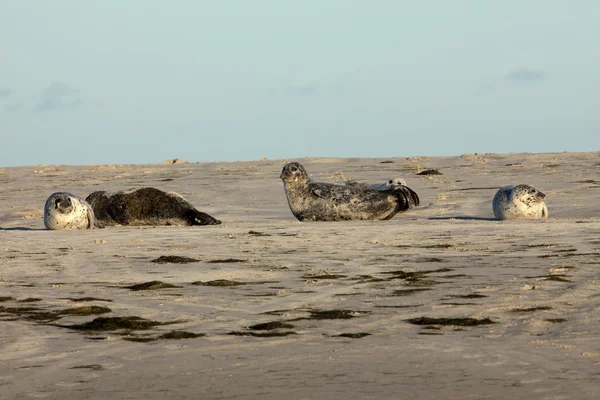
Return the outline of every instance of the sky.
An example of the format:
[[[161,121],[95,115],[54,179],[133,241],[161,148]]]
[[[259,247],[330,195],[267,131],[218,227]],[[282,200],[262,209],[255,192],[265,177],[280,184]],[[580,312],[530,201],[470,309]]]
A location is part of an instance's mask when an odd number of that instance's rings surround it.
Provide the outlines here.
[[[0,0],[0,167],[47,164],[155,163],[178,157],[187,161],[224,161],[312,157],[396,157],[456,155],[474,153],[600,151],[600,3],[596,0],[411,1],[401,0],[305,0],[296,2],[277,0],[94,0]]]

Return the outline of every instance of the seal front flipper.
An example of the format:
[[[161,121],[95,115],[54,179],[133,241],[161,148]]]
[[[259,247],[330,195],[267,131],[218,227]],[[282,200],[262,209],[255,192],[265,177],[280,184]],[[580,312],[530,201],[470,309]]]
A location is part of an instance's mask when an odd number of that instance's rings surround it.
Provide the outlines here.
[[[189,220],[191,225],[217,225],[221,224],[221,221],[213,217],[208,214],[193,209],[186,212],[186,216]]]

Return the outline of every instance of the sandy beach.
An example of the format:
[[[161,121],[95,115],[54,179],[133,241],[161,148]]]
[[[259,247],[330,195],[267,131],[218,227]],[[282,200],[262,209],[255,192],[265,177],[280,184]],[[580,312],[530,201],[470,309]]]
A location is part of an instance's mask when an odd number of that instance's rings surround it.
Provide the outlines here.
[[[289,210],[279,173],[286,160],[130,165],[43,165],[0,169],[0,399],[505,399],[600,399],[600,152],[536,154],[469,154],[453,157],[425,157],[364,159],[299,159],[315,181],[343,183],[345,179],[376,183],[400,176],[420,195],[421,205],[388,221],[298,222]],[[43,203],[52,192],[69,191],[84,197],[96,190],[114,191],[147,186],[179,192],[200,210],[224,221],[221,225],[201,227],[113,227],[81,231],[48,231],[43,226]],[[548,220],[494,221],[490,203],[498,187],[527,182],[545,193],[550,216]],[[430,168],[441,174],[419,175]]]

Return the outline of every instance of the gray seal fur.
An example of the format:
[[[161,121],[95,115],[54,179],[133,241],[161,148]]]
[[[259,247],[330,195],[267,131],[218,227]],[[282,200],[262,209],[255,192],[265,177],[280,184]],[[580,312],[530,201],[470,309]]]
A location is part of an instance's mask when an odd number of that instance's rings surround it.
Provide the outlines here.
[[[97,219],[108,225],[154,226],[165,225],[187,226],[196,225],[214,225],[221,224],[221,221],[207,214],[197,210],[193,205],[179,194],[174,192],[167,192],[151,187],[146,187],[111,193],[104,191],[92,192],[86,199],[93,209]]]
[[[544,200],[546,195],[528,184],[518,184],[505,186],[498,190],[494,197],[492,206],[494,215],[498,220],[513,219],[539,219],[548,217],[548,210]]]
[[[280,177],[283,181],[285,191],[290,209],[294,216],[301,221],[308,220],[321,221],[362,220],[387,220],[402,212],[419,205],[419,197],[413,190],[405,186],[401,186],[394,190],[383,191],[371,189],[361,186],[346,186],[327,183],[313,182],[302,165],[296,162],[291,162],[284,166]]]
[[[92,207],[82,198],[67,192],[55,192],[47,200],[44,207],[44,224],[48,230],[65,230],[92,229],[95,227],[103,228],[103,224],[96,219]]]

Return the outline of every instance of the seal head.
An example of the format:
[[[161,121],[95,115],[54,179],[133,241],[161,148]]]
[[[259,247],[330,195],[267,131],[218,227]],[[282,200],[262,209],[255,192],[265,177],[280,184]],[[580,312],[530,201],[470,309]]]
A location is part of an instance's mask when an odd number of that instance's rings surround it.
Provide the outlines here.
[[[56,192],[47,199],[44,209],[44,224],[47,229],[54,230],[92,229],[95,227],[104,227],[95,218],[92,207],[83,199],[73,194],[66,192]]]

